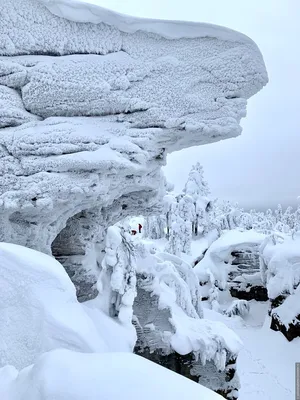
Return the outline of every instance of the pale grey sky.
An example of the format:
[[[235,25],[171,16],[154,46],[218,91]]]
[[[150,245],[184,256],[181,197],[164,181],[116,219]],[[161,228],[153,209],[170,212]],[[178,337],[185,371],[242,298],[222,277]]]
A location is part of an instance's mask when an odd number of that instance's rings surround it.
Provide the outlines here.
[[[240,202],[243,207],[261,207],[275,206],[279,201],[285,205],[289,203],[296,204],[300,191],[300,46],[300,0],[150,0],[146,1],[134,0],[89,0],[88,2],[101,5],[120,12],[142,17],[187,20],[212,23],[225,26],[242,32],[251,37],[259,46],[263,54],[269,75],[270,84],[249,101],[247,118],[242,121],[243,132],[240,137],[205,146],[187,149],[169,156],[165,171],[167,178],[175,184],[178,191],[182,188],[192,164],[199,161],[203,164],[206,177],[215,196]]]

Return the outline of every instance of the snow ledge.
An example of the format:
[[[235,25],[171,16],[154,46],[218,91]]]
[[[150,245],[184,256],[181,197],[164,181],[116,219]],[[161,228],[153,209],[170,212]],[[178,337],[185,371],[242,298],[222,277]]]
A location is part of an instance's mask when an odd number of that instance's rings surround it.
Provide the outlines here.
[[[190,22],[171,20],[163,20],[135,17],[119,13],[100,6],[75,0],[37,0],[46,6],[51,13],[57,16],[74,22],[99,24],[104,23],[117,28],[121,31],[127,33],[134,33],[140,30],[145,32],[157,34],[165,38],[170,39],[190,38],[211,37],[229,41],[255,44],[250,38],[243,34],[225,27],[207,23]]]

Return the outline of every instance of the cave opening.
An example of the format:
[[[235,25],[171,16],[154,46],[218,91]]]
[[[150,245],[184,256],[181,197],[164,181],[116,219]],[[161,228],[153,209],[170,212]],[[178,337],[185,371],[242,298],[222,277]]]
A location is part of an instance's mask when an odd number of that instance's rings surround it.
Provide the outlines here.
[[[75,286],[78,300],[82,302],[95,298],[98,293],[96,286],[99,270],[99,264],[104,252],[104,229],[99,223],[95,217],[94,213],[88,210],[84,210],[76,214],[68,219],[65,227],[60,231],[51,244],[51,250],[52,254],[63,266]]]

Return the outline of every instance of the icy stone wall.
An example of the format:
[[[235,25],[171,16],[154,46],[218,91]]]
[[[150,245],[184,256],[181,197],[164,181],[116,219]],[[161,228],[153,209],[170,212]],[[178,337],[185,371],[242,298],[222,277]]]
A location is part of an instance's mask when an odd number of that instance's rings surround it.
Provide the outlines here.
[[[143,20],[120,15],[98,7],[74,1],[58,0],[8,0],[0,2],[0,240],[24,245],[55,256],[66,264],[78,289],[88,273],[90,282],[96,282],[105,228],[127,215],[141,213],[145,214],[159,205],[164,189],[161,168],[166,162],[166,153],[187,147],[208,143],[240,135],[240,119],[246,115],[246,101],[267,83],[267,75],[263,59],[255,43],[245,36],[225,28],[204,24]]]

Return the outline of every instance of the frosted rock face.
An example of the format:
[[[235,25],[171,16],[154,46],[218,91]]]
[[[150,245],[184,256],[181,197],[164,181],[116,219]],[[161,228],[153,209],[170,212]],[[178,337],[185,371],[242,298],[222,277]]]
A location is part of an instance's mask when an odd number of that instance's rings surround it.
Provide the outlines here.
[[[0,128],[3,128],[11,126],[17,126],[31,121],[38,120],[38,117],[27,112],[24,106],[21,98],[17,91],[8,87],[4,86],[0,86],[0,107],[1,111],[0,118]]]
[[[164,189],[160,167],[165,165],[166,153],[195,145],[204,144],[235,136],[241,132],[240,119],[246,115],[246,101],[267,83],[267,75],[262,57],[256,45],[244,35],[214,25],[144,20],[123,16],[98,7],[66,0],[8,0],[0,4],[0,175],[0,240],[21,244],[49,254],[53,252],[72,272],[75,281],[83,281],[88,274],[95,283],[101,256],[105,228],[130,214],[146,213],[159,205]],[[85,272],[80,272],[84,260]]]

